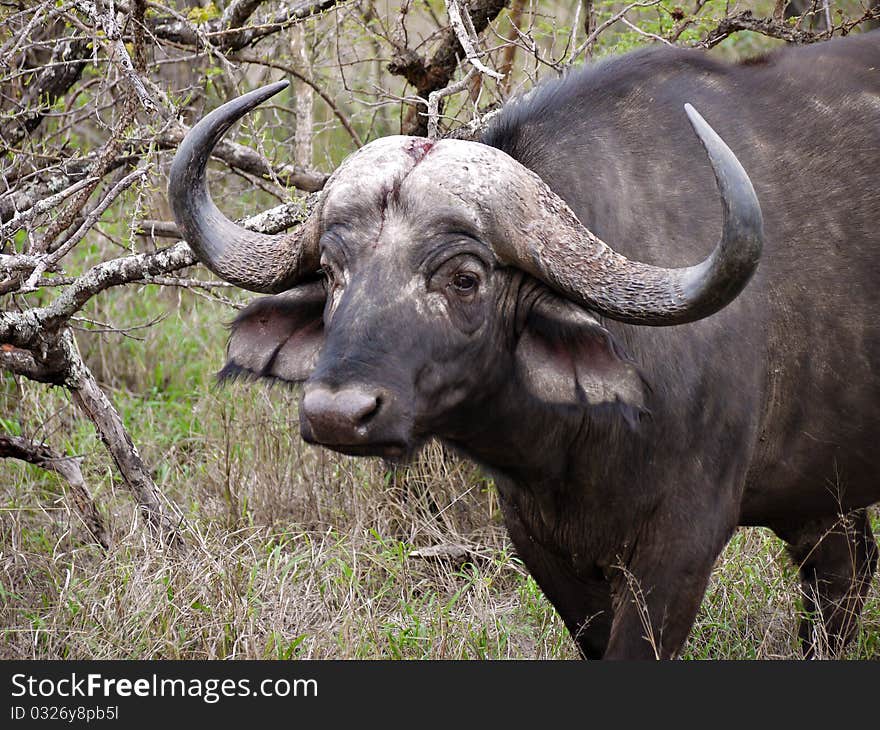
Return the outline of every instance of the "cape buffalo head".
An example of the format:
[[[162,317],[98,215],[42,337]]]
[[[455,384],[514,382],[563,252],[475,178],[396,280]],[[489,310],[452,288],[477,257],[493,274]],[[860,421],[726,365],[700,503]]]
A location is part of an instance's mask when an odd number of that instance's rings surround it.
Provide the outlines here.
[[[377,139],[349,157],[333,174],[309,219],[294,233],[270,236],[249,232],[225,218],[213,204],[206,185],[205,167],[213,147],[233,122],[286,85],[286,81],[250,93],[221,106],[196,125],[183,141],[172,167],[169,194],[178,224],[195,253],[216,275],[249,290],[279,294],[255,301],[234,323],[225,375],[242,374],[305,383],[300,415],[302,438],[348,454],[404,458],[431,435],[466,441],[466,429],[485,428],[474,415],[513,382],[521,396],[581,409],[610,403],[630,418],[645,406],[642,379],[596,316],[645,325],[672,325],[700,319],[725,306],[741,291],[756,267],[761,249],[761,212],[747,175],[725,144],[691,107],[686,111],[714,169],[724,208],[722,237],[709,258],[691,268],[667,269],[634,262],[616,253],[582,225],[566,204],[536,175],[498,149],[474,142],[397,136]]]

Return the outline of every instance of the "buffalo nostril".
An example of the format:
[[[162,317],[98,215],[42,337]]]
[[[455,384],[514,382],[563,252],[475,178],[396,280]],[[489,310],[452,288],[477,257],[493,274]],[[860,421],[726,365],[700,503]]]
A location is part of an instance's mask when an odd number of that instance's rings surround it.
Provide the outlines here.
[[[353,421],[360,425],[364,425],[374,417],[378,412],[381,406],[381,398],[378,396],[365,394],[358,392],[350,395],[350,391],[341,391],[343,410],[348,413]]]
[[[335,391],[319,386],[307,391],[303,400],[303,412],[316,438],[325,443],[357,443],[368,438],[367,427],[379,412],[382,404],[382,399],[379,394],[359,387],[350,387]]]

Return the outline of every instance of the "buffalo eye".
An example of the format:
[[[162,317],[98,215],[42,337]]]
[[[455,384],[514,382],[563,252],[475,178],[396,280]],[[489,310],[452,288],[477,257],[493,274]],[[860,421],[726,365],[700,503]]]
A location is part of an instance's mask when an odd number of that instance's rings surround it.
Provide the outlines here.
[[[320,274],[323,278],[326,291],[331,292],[335,289],[340,280],[337,264],[328,256],[322,253],[321,261]]]
[[[451,280],[451,285],[458,294],[466,296],[474,293],[478,287],[479,281],[478,277],[472,273],[464,272],[459,272],[454,275]]]

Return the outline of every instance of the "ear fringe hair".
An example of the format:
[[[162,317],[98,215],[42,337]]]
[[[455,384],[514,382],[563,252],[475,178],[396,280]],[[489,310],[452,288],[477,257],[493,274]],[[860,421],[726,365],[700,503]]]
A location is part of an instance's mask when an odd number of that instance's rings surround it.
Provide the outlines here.
[[[246,382],[250,383],[258,381],[265,381],[271,386],[278,384],[293,389],[302,384],[301,381],[293,381],[285,379],[269,373],[258,373],[252,370],[242,367],[236,363],[229,361],[224,366],[215,376],[215,382],[219,386],[237,382]]]

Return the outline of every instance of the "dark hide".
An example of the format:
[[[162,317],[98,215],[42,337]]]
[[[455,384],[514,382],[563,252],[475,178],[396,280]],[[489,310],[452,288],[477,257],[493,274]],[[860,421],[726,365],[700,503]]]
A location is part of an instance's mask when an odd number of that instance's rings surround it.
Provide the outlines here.
[[[589,229],[629,258],[664,266],[686,266],[702,260],[720,228],[721,210],[710,167],[686,120],[682,106],[691,102],[729,145],[750,175],[763,210],[766,241],[758,272],[740,296],[718,314],[688,325],[651,328],[598,320],[516,269],[499,266],[462,211],[432,208],[431,194],[416,194],[416,172],[397,176],[375,197],[326,200],[321,245],[329,298],[322,313],[319,296],[275,298],[255,305],[239,319],[230,346],[231,366],[259,375],[306,381],[306,399],[333,406],[332,422],[314,423],[301,414],[304,439],[347,418],[358,426],[328,445],[344,452],[402,458],[436,436],[494,473],[515,548],[588,657],[673,657],[682,650],[715,561],[737,525],[768,525],[790,544],[818,623],[803,622],[802,634],[807,652],[821,650],[823,634],[835,651],[850,636],[878,555],[863,508],[880,499],[880,377],[880,89],[880,35],[874,33],[784,50],[744,65],[724,65],[699,52],[654,48],[589,66],[506,107],[483,138],[541,176]],[[430,144],[406,170],[430,163]]]

